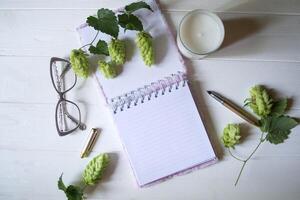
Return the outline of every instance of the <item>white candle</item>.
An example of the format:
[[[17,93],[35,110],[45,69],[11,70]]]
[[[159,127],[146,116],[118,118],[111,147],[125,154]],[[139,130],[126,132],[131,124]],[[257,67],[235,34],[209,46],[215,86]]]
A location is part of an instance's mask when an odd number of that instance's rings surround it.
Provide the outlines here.
[[[181,22],[179,26],[179,30],[177,36],[177,44],[180,51],[185,57],[193,59],[199,59],[203,57],[207,54],[212,52],[218,49],[221,45],[224,39],[224,33],[225,33],[223,24],[220,18],[214,13],[202,10],[194,10],[185,15]]]

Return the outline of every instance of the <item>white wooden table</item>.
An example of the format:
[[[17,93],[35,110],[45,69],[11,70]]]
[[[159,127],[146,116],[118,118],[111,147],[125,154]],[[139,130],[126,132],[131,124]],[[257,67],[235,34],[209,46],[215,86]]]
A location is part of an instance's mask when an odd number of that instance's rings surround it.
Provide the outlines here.
[[[277,94],[293,98],[293,103],[290,114],[300,118],[300,0],[193,0],[162,0],[163,13],[174,31],[183,15],[188,11],[196,8],[209,9],[217,12],[224,20],[226,31],[225,43],[222,49],[202,60],[188,62],[188,66],[194,75],[193,92],[215,148],[220,158],[220,163],[145,189],[137,188],[127,160],[124,154],[115,128],[108,112],[96,91],[93,80],[81,81],[69,97],[80,104],[88,130],[63,137],[57,135],[54,122],[54,112],[57,96],[50,83],[49,70],[49,57],[54,56],[67,56],[71,49],[80,47],[74,28],[101,7],[116,8],[126,4],[129,0],[66,0],[62,1],[36,0],[1,0],[0,5],[0,163],[0,199],[31,199],[65,199],[64,194],[57,189],[56,181],[63,171],[66,184],[79,180],[82,169],[89,159],[80,159],[79,154],[91,127],[101,127],[103,131],[90,158],[100,152],[113,152],[113,161],[102,183],[88,192],[87,199],[239,199],[280,199],[296,200],[300,199],[300,127],[295,128],[287,141],[277,146],[265,143],[246,167],[238,186],[234,188],[233,184],[241,164],[231,158],[220,144],[219,137],[224,126],[230,122],[244,122],[236,116],[218,104],[204,92],[209,89],[221,92],[241,106],[248,93],[248,89],[255,84],[261,84],[276,90]],[[248,135],[246,140],[238,149],[241,156],[247,155],[256,143],[260,130],[249,127],[245,131]]]

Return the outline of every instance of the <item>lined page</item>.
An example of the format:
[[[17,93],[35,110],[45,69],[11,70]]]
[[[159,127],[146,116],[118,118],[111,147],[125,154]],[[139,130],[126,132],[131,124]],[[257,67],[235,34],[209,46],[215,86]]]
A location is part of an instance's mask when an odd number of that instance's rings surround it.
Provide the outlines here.
[[[152,182],[189,168],[193,167],[215,158],[215,154],[210,143],[203,124],[198,113],[188,86],[181,87],[177,90],[174,89],[171,93],[167,92],[163,95],[160,94],[157,98],[152,97],[150,101],[145,100],[144,102],[118,113],[114,115],[121,139],[127,152],[138,183],[141,186]]]

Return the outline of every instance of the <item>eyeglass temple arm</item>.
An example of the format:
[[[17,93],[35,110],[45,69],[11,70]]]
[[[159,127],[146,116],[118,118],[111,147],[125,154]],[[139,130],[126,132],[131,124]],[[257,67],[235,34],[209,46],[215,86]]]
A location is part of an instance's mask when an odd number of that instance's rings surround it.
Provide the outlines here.
[[[70,64],[68,63],[67,65],[63,70],[60,76],[60,78],[61,80],[64,76],[71,68]]]
[[[69,113],[66,107],[66,105],[63,105],[63,107],[62,111],[73,123],[78,124],[79,124],[79,129],[84,130],[86,129],[86,125],[83,123],[79,122],[79,120],[78,120],[71,115]]]
[[[80,122],[75,118],[72,116],[66,111],[65,112],[66,115],[73,123],[78,124],[79,124],[79,129],[84,130],[86,129],[86,125]]]

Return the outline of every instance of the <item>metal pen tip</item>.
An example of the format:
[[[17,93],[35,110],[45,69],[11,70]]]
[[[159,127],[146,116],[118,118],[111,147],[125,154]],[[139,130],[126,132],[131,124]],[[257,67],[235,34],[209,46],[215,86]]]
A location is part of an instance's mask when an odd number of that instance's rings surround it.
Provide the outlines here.
[[[207,92],[210,96],[212,93],[212,91],[207,91]]]

